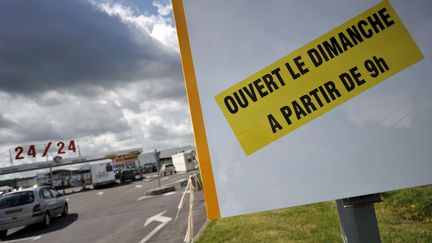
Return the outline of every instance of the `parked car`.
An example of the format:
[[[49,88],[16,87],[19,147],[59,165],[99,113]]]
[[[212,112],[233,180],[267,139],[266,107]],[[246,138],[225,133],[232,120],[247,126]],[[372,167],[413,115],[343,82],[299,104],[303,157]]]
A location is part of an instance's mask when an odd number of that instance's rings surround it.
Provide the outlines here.
[[[166,163],[168,164],[164,164],[161,166],[160,173],[162,175],[167,175],[168,173],[171,174],[176,173],[176,171],[175,166],[171,163]]]
[[[39,223],[41,223],[47,227],[51,224],[51,219],[58,215],[66,216],[68,213],[68,204],[63,195],[55,190],[51,187],[41,186],[30,188],[22,190],[8,193],[0,197],[0,238],[6,237],[8,229],[18,227]]]
[[[142,170],[144,174],[145,173],[157,172],[157,168],[156,163],[146,163],[146,165],[145,163]]]
[[[117,179],[122,183],[126,181],[135,181],[136,171],[135,169],[124,169],[126,170],[118,171],[116,174],[116,179]]]

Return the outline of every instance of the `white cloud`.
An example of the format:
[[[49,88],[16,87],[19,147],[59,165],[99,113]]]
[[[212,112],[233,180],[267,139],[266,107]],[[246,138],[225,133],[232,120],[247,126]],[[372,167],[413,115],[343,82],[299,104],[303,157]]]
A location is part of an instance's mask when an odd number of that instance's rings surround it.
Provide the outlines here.
[[[171,14],[172,12],[172,5],[168,3],[166,4],[161,3],[156,1],[154,1],[153,4],[157,9],[157,12],[162,16],[167,16]]]
[[[165,46],[177,51],[179,50],[178,45],[175,26],[173,26],[171,17],[169,16],[172,10],[169,4],[165,5],[158,2],[153,2],[153,4],[157,9],[159,15],[154,15],[134,12],[131,8],[118,3],[113,4],[107,3],[100,3],[100,4],[93,2],[94,5],[111,16],[117,16],[124,23],[138,30],[138,33],[143,33],[150,36]],[[139,42],[139,38],[146,38],[141,35],[137,36]]]

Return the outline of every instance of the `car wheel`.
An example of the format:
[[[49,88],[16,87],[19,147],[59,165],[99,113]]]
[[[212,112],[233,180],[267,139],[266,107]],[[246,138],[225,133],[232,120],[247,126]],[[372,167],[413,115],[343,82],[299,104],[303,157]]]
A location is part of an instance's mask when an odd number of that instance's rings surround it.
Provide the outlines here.
[[[62,216],[64,217],[68,215],[68,204],[65,204],[63,210],[61,217]]]
[[[42,223],[44,227],[49,227],[51,223],[51,218],[49,212],[47,212],[44,214],[44,218]]]
[[[1,239],[5,238],[7,234],[7,230],[0,230],[0,239]]]

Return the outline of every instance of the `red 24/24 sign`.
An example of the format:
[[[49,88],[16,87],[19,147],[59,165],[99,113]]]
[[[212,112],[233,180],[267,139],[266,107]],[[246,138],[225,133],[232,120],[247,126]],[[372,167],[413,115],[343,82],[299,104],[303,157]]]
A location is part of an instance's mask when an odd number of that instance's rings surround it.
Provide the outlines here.
[[[68,153],[75,153],[77,150],[77,148],[75,140],[66,141],[50,142],[43,144],[35,145],[35,144],[24,146],[18,146],[14,148],[15,154],[14,160],[22,160],[26,158],[41,158],[46,157],[53,154],[58,155],[62,155]]]

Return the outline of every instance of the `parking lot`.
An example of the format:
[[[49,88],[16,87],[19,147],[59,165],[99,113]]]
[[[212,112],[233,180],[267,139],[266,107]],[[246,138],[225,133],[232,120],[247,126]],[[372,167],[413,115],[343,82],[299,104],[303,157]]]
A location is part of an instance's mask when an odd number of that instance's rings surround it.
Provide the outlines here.
[[[117,242],[183,242],[187,227],[188,203],[184,206],[177,219],[175,219],[179,202],[185,187],[180,187],[180,182],[189,177],[189,173],[179,173],[161,177],[161,186],[175,185],[176,190],[165,194],[150,196],[144,195],[148,191],[158,187],[157,177],[153,177],[109,188],[91,190],[69,194],[65,196],[69,204],[69,216],[54,218],[51,227],[45,228],[35,225],[22,228],[11,229],[3,242]],[[206,221],[205,206],[202,191],[195,193],[194,210],[194,232],[197,233]],[[185,195],[188,200],[189,195]]]

